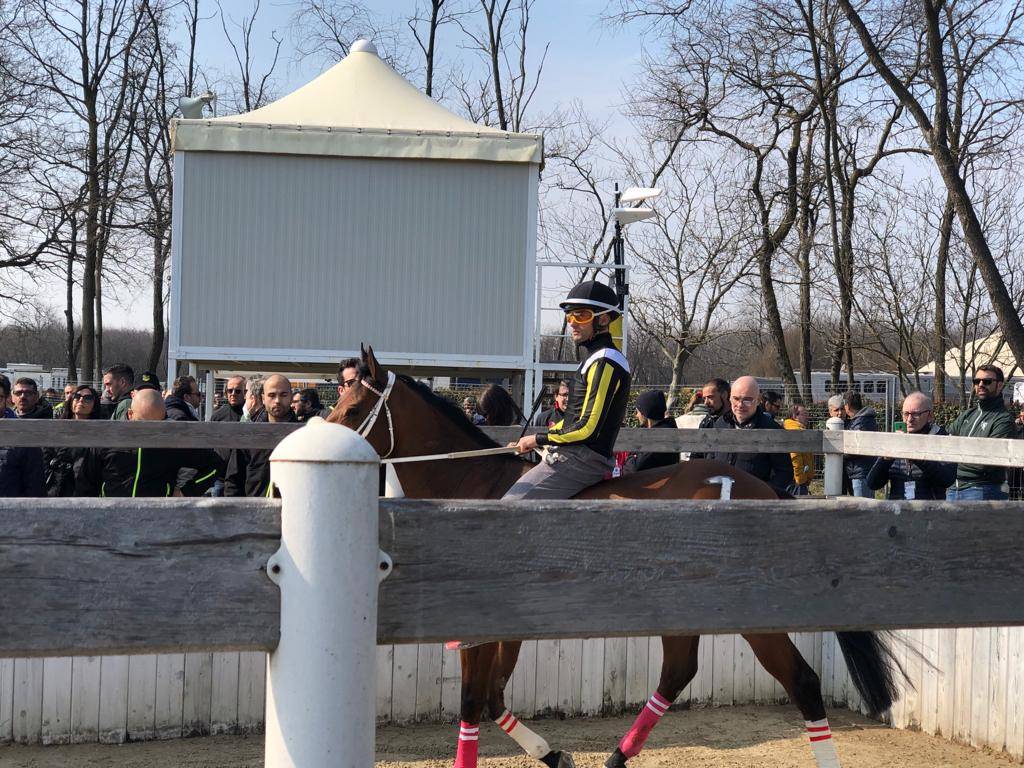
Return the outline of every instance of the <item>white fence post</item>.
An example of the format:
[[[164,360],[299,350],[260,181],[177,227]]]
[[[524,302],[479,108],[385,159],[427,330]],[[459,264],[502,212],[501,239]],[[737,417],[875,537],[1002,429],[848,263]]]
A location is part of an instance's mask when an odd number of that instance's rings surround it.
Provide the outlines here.
[[[265,768],[366,768],[374,763],[377,605],[379,580],[390,571],[390,560],[378,551],[378,457],[366,441],[349,429],[313,418],[307,426],[283,439],[271,456],[272,478],[282,492],[282,537],[280,549],[268,560],[268,575],[281,587],[281,633],[279,646],[269,654],[266,693]]]
[[[837,496],[843,494],[843,461],[844,457],[842,453],[828,452],[829,446],[827,441],[825,446],[824,485],[824,493],[828,496]],[[826,422],[826,431],[842,431],[844,427],[844,421],[838,417],[830,417]]]

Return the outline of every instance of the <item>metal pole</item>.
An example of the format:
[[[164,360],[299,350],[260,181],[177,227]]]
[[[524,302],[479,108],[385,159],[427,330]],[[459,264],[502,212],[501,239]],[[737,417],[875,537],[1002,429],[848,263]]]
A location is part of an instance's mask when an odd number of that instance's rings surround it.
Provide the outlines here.
[[[824,492],[826,496],[838,496],[843,494],[843,453],[825,452],[824,479]],[[838,417],[830,417],[826,422],[826,431],[842,431],[844,427],[844,421]]]
[[[213,370],[207,370],[206,375],[205,412],[205,421],[211,421],[215,404],[215,378]]]
[[[390,571],[390,559],[378,550],[378,457],[368,443],[351,430],[313,418],[309,425],[283,439],[271,456],[271,476],[282,492],[282,547],[268,560],[268,575],[281,588],[281,634],[278,646],[267,658],[265,768],[365,768],[374,764],[377,606],[379,581]]]

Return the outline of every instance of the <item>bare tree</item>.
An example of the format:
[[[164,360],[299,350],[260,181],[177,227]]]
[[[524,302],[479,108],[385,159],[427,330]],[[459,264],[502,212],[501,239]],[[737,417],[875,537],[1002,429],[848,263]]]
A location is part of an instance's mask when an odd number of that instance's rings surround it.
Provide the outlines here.
[[[462,95],[464,104],[487,104],[487,110],[470,110],[474,118],[510,131],[519,132],[529,128],[527,116],[541,78],[550,43],[546,44],[536,65],[531,65],[528,59],[528,48],[530,13],[538,0],[478,0],[483,23],[478,27],[473,16],[458,16],[457,21],[471,42],[471,46],[481,54],[488,68],[488,75],[481,80],[465,74],[455,85]],[[484,82],[490,94],[484,101],[478,95]]]
[[[952,17],[946,15],[947,3],[943,0],[921,0],[916,24],[908,28],[908,35],[921,28],[926,42],[923,63],[929,78],[915,90],[908,88],[877,41],[880,33],[872,32],[850,0],[839,0],[845,14],[857,34],[868,57],[878,74],[916,122],[931,153],[955,209],[965,240],[985,284],[1002,332],[1016,359],[1024,359],[1024,328],[989,245],[951,139],[950,82],[951,58],[948,54],[950,25],[973,14],[978,31],[977,38],[980,51],[987,51],[990,58],[1002,57],[1000,88],[1018,86],[1014,95],[998,99],[999,105],[989,103],[989,108],[1005,112],[1019,108],[1021,104],[1019,82],[1008,69],[1007,59],[1019,56],[1018,28],[1024,15],[1024,4],[1018,2],[1002,5],[984,0],[959,6]],[[989,96],[982,91],[972,94],[973,98]],[[929,99],[932,108],[929,116]]]
[[[732,330],[732,320],[745,304],[738,287],[755,272],[754,258],[746,242],[751,225],[749,209],[735,193],[729,169],[735,159],[725,153],[704,162],[691,157],[673,159],[659,181],[666,193],[658,202],[658,216],[654,224],[637,228],[630,236],[630,254],[637,270],[631,291],[630,314],[640,331],[646,334],[669,363],[671,374],[668,396],[671,405],[678,396],[690,358],[709,343]]]
[[[332,65],[348,55],[351,44],[361,37],[375,42],[381,57],[400,73],[409,74],[412,70],[404,55],[406,43],[401,33],[400,25],[382,18],[367,4],[358,0],[299,0],[290,20],[291,35],[294,41],[295,57],[301,61],[312,58],[325,65]],[[445,20],[439,10],[439,25]],[[417,5],[416,17],[420,11]],[[444,5],[444,0],[437,4]]]
[[[274,46],[272,60],[265,70],[259,71],[253,46],[255,29],[261,6],[261,0],[254,0],[251,13],[236,21],[226,14],[223,7],[218,3],[222,28],[225,39],[232,51],[237,65],[238,77],[233,98],[235,109],[240,112],[250,112],[270,102],[274,97],[274,88],[273,75],[278,63],[283,40],[274,29],[270,33],[270,39]]]
[[[115,234],[113,230],[131,148],[138,96],[134,73],[139,65],[136,47],[145,16],[148,0],[62,0],[25,0],[21,5],[26,28],[16,34],[19,47],[33,63],[33,84],[46,90],[63,109],[61,119],[67,136],[62,154],[55,160],[66,172],[79,177],[85,190],[84,207],[84,273],[82,283],[83,372],[96,379],[102,360],[102,290],[104,261]]]

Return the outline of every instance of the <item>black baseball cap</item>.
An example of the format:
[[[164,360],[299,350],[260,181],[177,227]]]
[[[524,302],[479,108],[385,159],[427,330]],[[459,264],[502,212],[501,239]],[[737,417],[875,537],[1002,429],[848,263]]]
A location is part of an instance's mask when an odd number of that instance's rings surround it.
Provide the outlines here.
[[[139,390],[150,389],[157,391],[161,391],[161,384],[157,375],[149,370],[140,374],[136,375],[133,389],[137,391]]]

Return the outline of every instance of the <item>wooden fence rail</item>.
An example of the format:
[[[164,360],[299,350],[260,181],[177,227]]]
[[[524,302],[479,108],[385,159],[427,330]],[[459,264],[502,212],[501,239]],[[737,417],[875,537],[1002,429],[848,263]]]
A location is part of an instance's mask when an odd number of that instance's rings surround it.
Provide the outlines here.
[[[378,541],[395,565],[380,594],[378,643],[399,643],[506,638],[535,639],[891,627],[898,628],[1024,624],[1024,562],[1018,552],[1024,529],[1024,502],[880,502],[847,499],[806,501],[656,502],[617,501],[505,502],[381,500]],[[41,656],[207,649],[269,650],[278,645],[280,610],[276,586],[267,578],[266,563],[280,539],[279,502],[258,499],[164,500],[0,500],[0,656]],[[452,542],[460,542],[455,568]]]
[[[671,451],[708,453],[718,451],[767,452],[805,452],[830,454],[867,455],[973,463],[997,466],[1024,466],[1024,440],[974,438],[896,433],[799,430],[707,430],[689,429],[667,430],[622,429],[616,445],[617,450]],[[40,447],[142,447],[271,448],[302,424],[259,424],[192,422],[37,421],[33,420],[0,419],[0,445]],[[521,429],[516,426],[483,429],[493,439],[503,444],[518,437]]]

